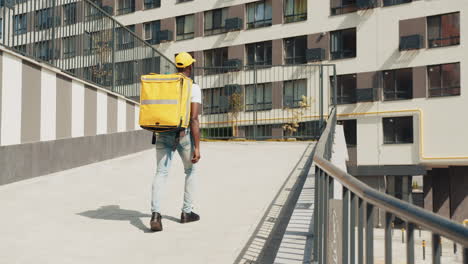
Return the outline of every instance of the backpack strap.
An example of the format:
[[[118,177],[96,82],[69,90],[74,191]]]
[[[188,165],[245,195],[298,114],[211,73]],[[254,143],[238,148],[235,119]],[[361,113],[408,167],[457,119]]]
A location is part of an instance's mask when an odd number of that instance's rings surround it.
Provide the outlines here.
[[[153,130],[152,140],[152,144],[155,145],[156,143],[156,136],[154,131]]]

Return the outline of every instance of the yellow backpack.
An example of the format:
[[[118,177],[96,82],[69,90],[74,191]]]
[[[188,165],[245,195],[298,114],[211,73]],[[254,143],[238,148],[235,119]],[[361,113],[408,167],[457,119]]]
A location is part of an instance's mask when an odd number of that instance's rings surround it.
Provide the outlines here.
[[[193,81],[189,78],[182,74],[151,74],[141,76],[140,108],[139,121],[139,125],[143,128],[155,132],[181,131],[189,126],[190,116],[190,108],[192,87]]]

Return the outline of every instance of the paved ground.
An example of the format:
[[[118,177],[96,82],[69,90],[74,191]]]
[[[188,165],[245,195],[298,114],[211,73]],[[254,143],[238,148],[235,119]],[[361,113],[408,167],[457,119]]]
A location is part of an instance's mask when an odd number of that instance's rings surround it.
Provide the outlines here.
[[[305,151],[307,143],[294,142],[236,143],[202,143],[202,159],[199,167],[197,205],[196,210],[201,216],[201,221],[193,224],[182,225],[177,222],[182,201],[183,178],[181,161],[177,159],[168,180],[167,191],[163,204],[163,222],[165,230],[160,233],[150,233],[147,228],[150,217],[149,212],[150,186],[155,168],[155,155],[153,150],[8,185],[0,186],[0,264],[27,263],[46,264],[88,263],[232,263],[244,247],[276,194]]]

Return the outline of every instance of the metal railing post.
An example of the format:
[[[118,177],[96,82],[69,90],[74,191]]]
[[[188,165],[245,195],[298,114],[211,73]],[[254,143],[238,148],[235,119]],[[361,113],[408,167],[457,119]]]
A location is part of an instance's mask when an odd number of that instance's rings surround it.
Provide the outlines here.
[[[356,210],[357,196],[352,192],[351,191],[351,196],[350,203],[351,201],[350,212],[350,264],[355,264],[356,252],[355,253],[356,248],[355,244],[356,238],[355,234],[356,224]]]
[[[414,254],[414,224],[410,222],[407,222],[407,229],[406,244],[406,248],[407,264],[414,264],[415,259]]]
[[[364,247],[363,243],[364,239],[363,231],[364,227],[364,202],[360,197],[358,200],[358,205],[359,213],[358,211],[359,216],[358,225],[358,264],[363,264],[364,262]]]
[[[349,200],[350,196],[349,192],[351,192],[346,188],[344,186],[343,191],[343,202],[342,200],[343,205],[342,226],[342,263],[344,264],[348,264],[349,240],[348,242],[349,236]]]
[[[319,211],[319,220],[318,224],[319,228],[318,239],[318,261],[319,263],[323,263],[323,240],[324,224],[323,220],[324,214],[324,199],[325,201],[324,194],[324,187],[323,189],[324,175],[325,173],[321,170],[320,169],[319,178],[319,186],[318,184],[319,192],[319,201],[318,205]]]
[[[441,239],[440,235],[433,233],[432,236],[432,263],[435,264],[440,264],[441,262]]]
[[[373,245],[374,239],[374,205],[370,204],[371,203],[366,203],[366,236],[365,240],[366,248],[366,264],[373,264],[374,262],[374,255],[373,251],[374,251]]]
[[[385,212],[385,263],[387,264],[391,264],[392,262],[392,221],[393,217],[391,213],[387,212]]]
[[[319,186],[319,179],[320,169],[316,165],[315,170],[315,177],[314,182],[315,180],[314,193],[314,236],[313,255],[313,259],[314,261],[318,261],[318,247],[319,239],[318,235],[319,231],[319,217],[318,213],[319,207],[319,192],[318,194]]]

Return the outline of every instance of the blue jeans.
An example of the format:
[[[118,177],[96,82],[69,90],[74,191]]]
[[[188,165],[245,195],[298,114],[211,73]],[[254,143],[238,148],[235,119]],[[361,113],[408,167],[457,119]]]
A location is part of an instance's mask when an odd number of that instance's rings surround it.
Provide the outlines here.
[[[156,143],[156,152],[157,168],[152,187],[152,199],[151,208],[152,212],[156,212],[160,213],[160,203],[164,187],[174,155],[173,147],[175,140],[175,133],[171,132],[163,133],[157,136]],[[176,149],[182,160],[185,173],[185,184],[184,197],[182,211],[189,213],[192,211],[193,196],[195,188],[195,165],[191,161],[193,156],[194,146],[189,132],[183,137],[181,137]]]

